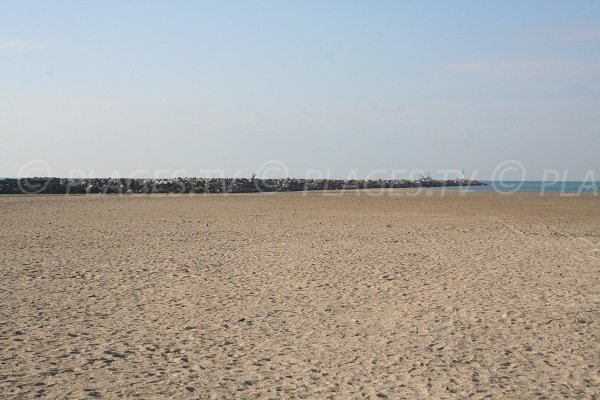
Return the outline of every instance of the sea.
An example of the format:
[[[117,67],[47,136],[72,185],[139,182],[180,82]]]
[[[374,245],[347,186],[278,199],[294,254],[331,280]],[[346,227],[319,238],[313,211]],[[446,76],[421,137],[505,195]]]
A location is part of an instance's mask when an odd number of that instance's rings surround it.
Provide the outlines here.
[[[600,182],[594,181],[484,181],[488,186],[474,186],[467,189],[459,189],[468,192],[490,193],[494,192],[501,193],[537,193],[541,194],[548,193],[555,193],[574,194],[589,193],[600,194]]]

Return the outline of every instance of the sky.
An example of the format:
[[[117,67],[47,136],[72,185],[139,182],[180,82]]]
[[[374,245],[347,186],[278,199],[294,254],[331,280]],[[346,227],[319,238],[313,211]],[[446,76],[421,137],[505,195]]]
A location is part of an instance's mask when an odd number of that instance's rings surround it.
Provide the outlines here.
[[[600,1],[580,0],[426,1],[112,1],[18,1],[0,0],[0,176],[128,177],[227,176],[369,178],[390,177],[400,178],[428,172],[435,177],[454,177],[464,168],[466,176],[481,179],[600,179]]]

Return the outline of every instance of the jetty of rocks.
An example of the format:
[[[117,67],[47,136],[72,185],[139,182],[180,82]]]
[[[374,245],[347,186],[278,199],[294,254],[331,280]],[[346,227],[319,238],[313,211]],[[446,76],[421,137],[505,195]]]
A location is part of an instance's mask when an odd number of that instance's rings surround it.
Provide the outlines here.
[[[487,184],[476,180],[438,180],[432,179],[364,180],[322,179],[307,179],[287,178],[275,179],[241,178],[181,178],[159,179],[123,178],[99,178],[83,179],[34,177],[36,178],[0,179],[0,194],[109,194],[156,193],[245,193],[332,190],[440,187],[473,186],[482,186]]]

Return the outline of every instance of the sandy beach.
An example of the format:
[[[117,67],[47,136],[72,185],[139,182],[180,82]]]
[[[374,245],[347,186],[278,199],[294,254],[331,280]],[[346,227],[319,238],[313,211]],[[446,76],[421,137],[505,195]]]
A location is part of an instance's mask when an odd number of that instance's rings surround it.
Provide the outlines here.
[[[3,196],[0,204],[0,398],[184,398],[215,399],[238,398],[378,399],[447,398],[597,398],[600,394],[600,197],[586,196],[469,194],[463,197],[454,192],[397,190],[375,197],[364,192],[221,195],[83,196]]]

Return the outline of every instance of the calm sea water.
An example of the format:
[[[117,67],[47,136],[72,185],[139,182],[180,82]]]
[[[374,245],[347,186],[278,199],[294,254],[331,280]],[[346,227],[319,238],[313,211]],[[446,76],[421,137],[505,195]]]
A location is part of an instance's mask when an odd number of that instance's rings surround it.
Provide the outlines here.
[[[600,193],[600,182],[561,181],[557,182],[547,181],[485,181],[489,186],[475,187],[471,187],[466,191],[471,192],[493,192],[510,193],[512,192],[519,193]]]

